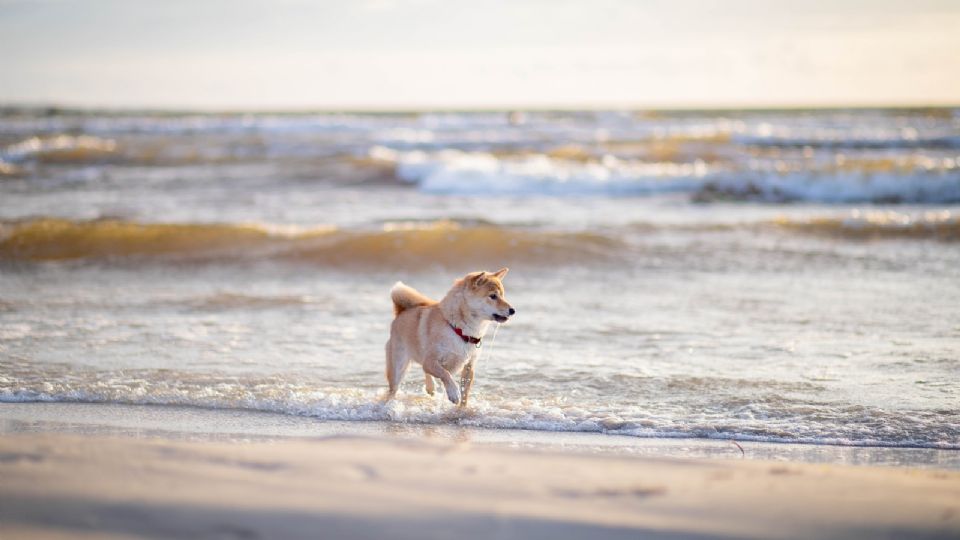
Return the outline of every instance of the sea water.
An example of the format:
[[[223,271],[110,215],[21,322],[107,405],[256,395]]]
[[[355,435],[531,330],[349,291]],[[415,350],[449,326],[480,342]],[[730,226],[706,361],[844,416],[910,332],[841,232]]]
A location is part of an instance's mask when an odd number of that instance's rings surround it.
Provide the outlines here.
[[[960,110],[889,110],[331,114],[184,114],[10,109],[0,114],[0,403],[50,402],[174,406],[281,413],[304,419],[608,434],[638,438],[683,438],[960,450]],[[469,409],[423,392],[423,375],[413,366],[396,400],[386,402],[383,349],[392,316],[389,289],[399,279],[438,299],[459,275],[510,266],[504,286],[518,314],[485,344]]]

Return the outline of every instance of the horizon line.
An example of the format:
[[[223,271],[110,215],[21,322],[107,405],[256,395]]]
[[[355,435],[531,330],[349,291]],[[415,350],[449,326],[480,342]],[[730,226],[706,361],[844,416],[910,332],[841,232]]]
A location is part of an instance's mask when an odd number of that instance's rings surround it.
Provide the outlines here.
[[[295,114],[314,113],[337,114],[402,114],[447,113],[522,112],[612,112],[616,111],[633,112],[714,112],[735,111],[749,112],[805,110],[891,110],[960,109],[960,101],[939,103],[904,102],[880,104],[858,103],[794,104],[768,104],[746,105],[729,104],[683,105],[601,104],[587,105],[491,105],[422,107],[418,106],[291,106],[287,107],[243,106],[218,107],[212,106],[123,105],[117,106],[48,102],[0,102],[0,113],[18,110],[51,110],[59,112],[151,113],[166,114]]]

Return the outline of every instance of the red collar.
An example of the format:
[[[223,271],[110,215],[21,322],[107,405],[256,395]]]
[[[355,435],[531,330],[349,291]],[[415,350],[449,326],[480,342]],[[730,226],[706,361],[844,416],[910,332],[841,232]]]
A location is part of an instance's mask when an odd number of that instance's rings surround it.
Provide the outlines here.
[[[482,338],[480,338],[469,336],[463,334],[461,329],[456,327],[452,323],[448,323],[455,333],[466,343],[474,344],[479,347],[481,343]]]

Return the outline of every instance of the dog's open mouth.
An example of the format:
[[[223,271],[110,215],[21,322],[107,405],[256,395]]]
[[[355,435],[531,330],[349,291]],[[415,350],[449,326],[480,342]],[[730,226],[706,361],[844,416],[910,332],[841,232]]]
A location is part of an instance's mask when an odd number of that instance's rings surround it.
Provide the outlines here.
[[[493,314],[492,316],[493,320],[499,323],[503,323],[507,321],[508,317],[497,314]]]

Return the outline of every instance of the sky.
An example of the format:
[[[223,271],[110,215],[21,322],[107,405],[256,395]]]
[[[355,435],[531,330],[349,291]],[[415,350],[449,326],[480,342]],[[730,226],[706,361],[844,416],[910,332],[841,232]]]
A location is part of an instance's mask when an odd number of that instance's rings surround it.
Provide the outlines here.
[[[926,105],[960,105],[960,0],[585,0],[356,0],[350,1],[252,0],[0,0],[0,104],[33,104],[121,108],[284,109],[597,108],[663,108]]]

